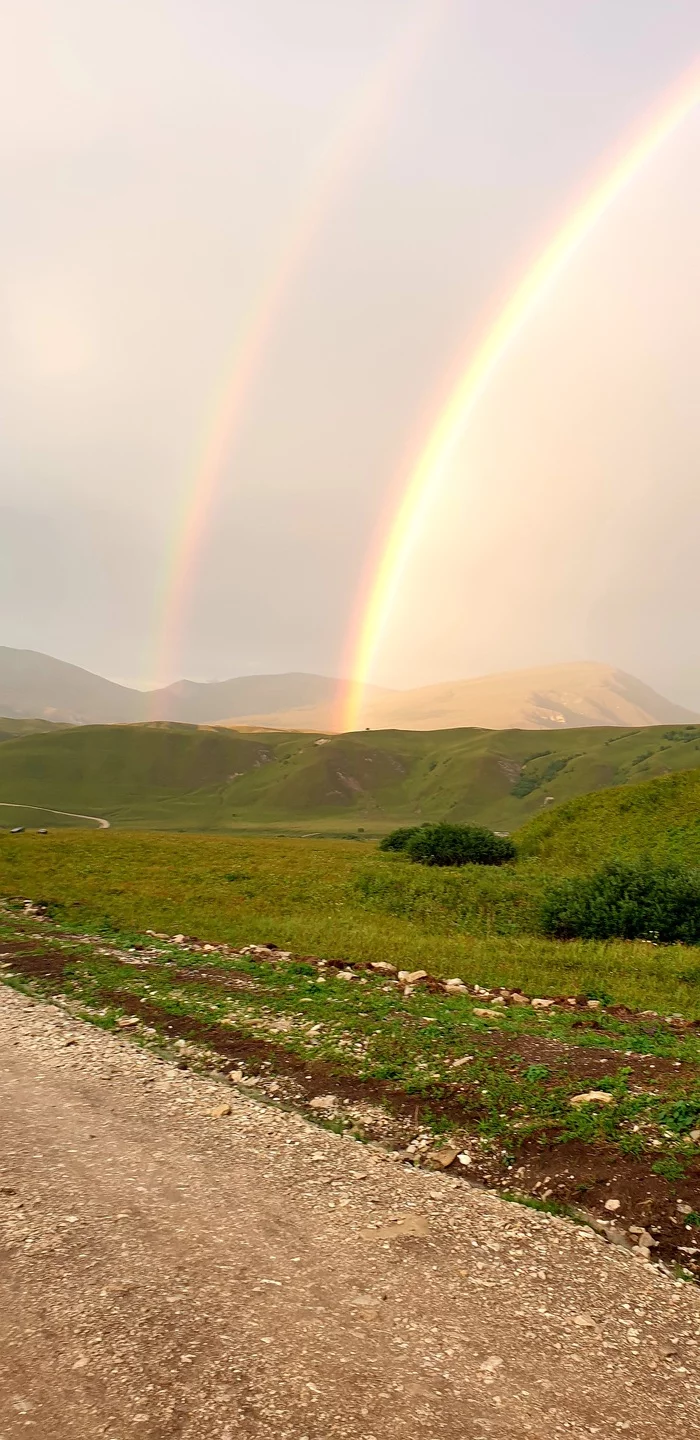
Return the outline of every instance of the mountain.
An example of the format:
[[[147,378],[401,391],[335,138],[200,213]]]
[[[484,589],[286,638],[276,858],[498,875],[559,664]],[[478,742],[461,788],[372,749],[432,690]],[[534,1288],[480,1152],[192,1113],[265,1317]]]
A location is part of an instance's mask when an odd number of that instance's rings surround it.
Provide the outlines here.
[[[193,724],[223,724],[287,730],[332,732],[338,728],[345,682],[329,677],[300,673],[241,677],[203,684],[186,680],[146,693],[112,682],[83,669],[42,654],[0,647],[0,715],[82,725],[132,723],[157,720]],[[402,691],[366,687],[360,728],[430,730],[468,726],[496,729],[565,729],[573,726],[683,724],[700,718],[666,699],[627,673],[593,661],[522,670]]]
[[[579,726],[644,726],[667,723],[690,723],[700,717],[661,696],[634,677],[612,667],[594,662],[577,662],[523,670],[401,691],[380,691],[366,695],[361,715],[361,728],[425,730],[471,726],[493,729],[562,729]],[[334,711],[326,704],[318,704],[301,709],[292,708],[247,715],[248,722],[272,728],[334,730]]]
[[[330,725],[345,687],[340,680],[300,672],[268,676],[246,676],[209,684],[185,680],[146,693],[105,679],[86,670],[38,652],[0,647],[0,714],[12,718],[32,717],[72,724],[118,724],[157,720],[197,724],[224,723],[234,716],[243,724],[259,722],[247,720],[259,713],[271,714],[274,728],[277,715],[285,711],[304,714],[321,713]]]
[[[627,796],[655,777],[683,771],[700,775],[700,725],[622,728],[599,725],[584,729],[531,730],[441,729],[433,732],[385,730],[328,736],[278,732],[252,733],[231,728],[160,724],[53,727],[46,733],[27,733],[0,742],[0,825],[65,823],[57,816],[39,820],[29,806],[103,817],[122,827],[230,832],[243,829],[377,834],[396,825],[440,818],[481,823],[512,832],[537,815],[545,821],[575,797],[623,785]]]
[[[699,716],[670,701],[628,673],[597,662],[575,662],[502,673],[459,682],[445,683],[393,695],[383,696],[367,704],[367,723],[373,726],[430,729],[466,724],[490,728],[559,729],[582,726],[614,725],[623,727],[698,721]]]
[[[329,677],[294,672],[280,675],[246,676],[219,682],[202,683],[183,680],[163,689],[152,691],[148,697],[148,710],[150,718],[188,723],[230,723],[233,716],[244,725],[259,724],[271,728],[319,730],[335,728],[337,712],[345,690],[343,682]],[[287,725],[281,717],[287,714],[299,717],[299,724]],[[371,686],[371,693],[377,697],[392,695]],[[317,723],[320,716],[328,723],[322,726]],[[255,718],[261,714],[267,717],[262,723]]]
[[[143,697],[139,692],[102,678],[84,669],[37,652],[0,647],[0,714],[12,718],[33,717],[73,724],[92,723],[112,723],[145,719]]]

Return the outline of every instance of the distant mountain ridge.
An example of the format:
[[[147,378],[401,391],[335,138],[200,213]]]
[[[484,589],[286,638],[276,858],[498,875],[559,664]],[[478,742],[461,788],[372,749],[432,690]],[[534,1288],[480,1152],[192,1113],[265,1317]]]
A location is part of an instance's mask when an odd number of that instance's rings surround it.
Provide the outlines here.
[[[329,732],[337,730],[345,682],[331,677],[300,673],[238,677],[210,684],[185,680],[146,693],[100,677],[82,668],[33,651],[0,647],[0,715],[13,719],[33,718],[77,725],[135,723],[154,720],[193,724],[246,725],[273,729]],[[361,715],[361,728],[431,730],[470,726],[497,730],[510,728],[552,730],[586,726],[640,726],[694,723],[699,716],[662,696],[626,672],[595,662],[569,662],[400,691],[368,686]]]
[[[283,709],[321,708],[330,716],[344,687],[341,681],[327,677],[301,673],[265,676],[243,676],[224,681],[205,683],[183,680],[166,687],[145,692],[110,681],[82,668],[38,652],[0,647],[0,715],[12,718],[37,718],[71,724],[100,724],[141,723],[152,720],[197,724],[227,723],[232,716],[242,720],[261,711],[274,714]]]

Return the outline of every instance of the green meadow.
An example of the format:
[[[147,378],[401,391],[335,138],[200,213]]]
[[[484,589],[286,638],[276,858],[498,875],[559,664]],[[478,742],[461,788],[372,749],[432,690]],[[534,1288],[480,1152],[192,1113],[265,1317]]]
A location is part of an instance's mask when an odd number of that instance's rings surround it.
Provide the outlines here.
[[[21,806],[34,805],[104,816],[113,826],[129,829],[295,834],[316,833],[359,838],[384,833],[395,824],[441,819],[476,822],[509,833],[583,795],[617,786],[629,788],[700,765],[700,727],[692,725],[629,730],[606,727],[552,731],[454,729],[429,732],[382,731],[330,736],[295,733],[234,731],[227,728],[165,724],[68,727],[49,727],[39,722],[0,722],[0,800]],[[29,813],[14,823],[33,824]],[[57,816],[45,823],[64,824]]]
[[[0,894],[44,901],[55,920],[74,931],[140,936],[150,929],[236,945],[270,942],[294,952],[363,961],[385,960],[407,969],[424,968],[442,977],[460,976],[472,983],[520,988],[530,995],[604,995],[616,1003],[700,1017],[700,955],[691,948],[624,942],[552,941],[537,933],[538,905],[551,870],[534,858],[499,869],[471,866],[455,871],[418,867],[398,856],[384,855],[373,846],[335,840],[76,831],[0,836]]]
[[[47,998],[58,997],[80,1016],[155,1049],[178,1064],[199,1066],[255,1088],[262,1100],[301,1107],[318,1121],[313,1099],[330,1096],[332,1112],[319,1123],[397,1148],[421,1141],[412,1163],[440,1164],[438,1147],[447,1144],[447,1164],[468,1166],[468,1176],[562,1213],[606,1219],[604,1205],[613,1181],[629,1222],[651,1228],[657,1256],[685,1277],[698,1274],[693,1243],[700,1233],[700,1038],[700,947],[617,941],[553,941],[540,934],[540,905],[551,879],[590,867],[606,855],[655,853],[694,856],[696,771],[575,799],[521,827],[517,862],[497,867],[432,868],[379,850],[376,840],[78,829],[0,836],[0,980]],[[394,978],[397,971],[461,978],[471,989],[457,993],[431,979],[411,985]],[[274,947],[257,956],[238,953],[250,945]],[[529,1005],[522,996],[557,1002],[549,1008]]]

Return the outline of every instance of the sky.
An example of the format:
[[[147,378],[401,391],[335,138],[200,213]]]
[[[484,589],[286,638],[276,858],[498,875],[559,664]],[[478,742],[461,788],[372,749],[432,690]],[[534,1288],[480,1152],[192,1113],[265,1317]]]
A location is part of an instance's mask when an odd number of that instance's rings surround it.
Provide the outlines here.
[[[513,285],[617,146],[700,53],[698,0],[119,0],[5,0],[0,13],[0,617],[0,644],[41,650],[131,684],[297,670],[347,674],[362,602],[393,504],[455,376]],[[618,201],[523,332],[478,408],[411,555],[374,659],[374,681],[402,687],[557,661],[594,659],[620,666],[684,703],[700,708],[698,649],[699,564],[700,114],[693,114]],[[234,419],[221,429],[232,384],[247,371]]]

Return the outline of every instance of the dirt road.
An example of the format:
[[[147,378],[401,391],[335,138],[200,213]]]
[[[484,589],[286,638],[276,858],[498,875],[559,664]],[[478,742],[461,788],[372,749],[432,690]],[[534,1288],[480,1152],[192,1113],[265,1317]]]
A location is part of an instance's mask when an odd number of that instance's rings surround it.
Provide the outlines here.
[[[107,819],[91,815],[87,815],[77,812],[66,812],[48,807],[32,805],[18,804],[14,802],[0,802],[1,808],[24,809],[63,816],[71,818],[80,818],[92,821],[101,829],[111,828],[110,823]]]
[[[700,1294],[583,1229],[525,1209],[441,1175],[408,1171],[375,1149],[339,1137],[249,1098],[226,1082],[206,1081],[47,1006],[0,989],[0,1440],[22,1436],[162,1440],[394,1440],[421,1435],[426,1440],[514,1440],[627,1434],[637,1440],[700,1435],[698,1357]]]

